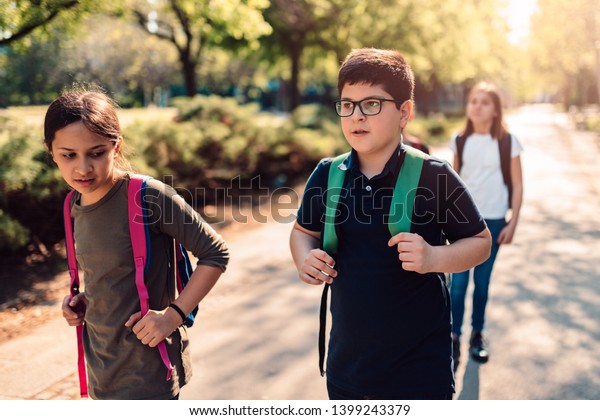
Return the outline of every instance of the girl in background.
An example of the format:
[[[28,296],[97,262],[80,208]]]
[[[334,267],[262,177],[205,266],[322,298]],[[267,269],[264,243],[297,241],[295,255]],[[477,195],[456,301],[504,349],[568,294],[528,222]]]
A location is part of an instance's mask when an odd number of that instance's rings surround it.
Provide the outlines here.
[[[500,245],[511,243],[518,223],[523,194],[522,173],[520,156],[522,148],[518,140],[509,133],[503,120],[502,105],[499,93],[495,86],[482,82],[473,87],[469,94],[466,109],[467,118],[465,130],[451,141],[451,149],[454,154],[454,167],[467,186],[487,224],[492,236],[492,245],[490,257],[484,262],[473,269],[474,286],[472,310],[472,330],[469,342],[471,358],[481,363],[487,362],[489,357],[488,343],[483,334],[485,322],[485,311],[491,274]],[[451,295],[453,324],[452,329],[454,367],[456,371],[460,355],[460,339],[464,313],[466,292],[471,269],[464,272],[452,274],[450,291]],[[499,142],[507,142],[501,146],[509,149],[503,174]],[[510,206],[512,213],[507,223],[506,216]]]

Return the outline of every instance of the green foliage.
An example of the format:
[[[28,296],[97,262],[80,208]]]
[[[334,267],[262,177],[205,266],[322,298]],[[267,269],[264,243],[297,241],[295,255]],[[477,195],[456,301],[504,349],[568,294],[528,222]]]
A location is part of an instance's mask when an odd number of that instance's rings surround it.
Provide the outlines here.
[[[54,19],[59,12],[69,9],[78,5],[78,0],[45,0],[31,1],[23,0],[19,2],[12,2],[6,1],[0,2],[0,44],[6,44],[27,35],[37,28],[45,25]]]
[[[464,124],[464,118],[450,118],[446,117],[442,114],[436,114],[429,118],[418,117],[409,123],[406,130],[408,133],[418,138],[426,144],[429,145],[440,144],[448,141],[453,133],[457,133]]]
[[[242,46],[255,50],[260,47],[259,37],[270,33],[271,27],[263,20],[262,11],[270,3],[266,0],[216,0],[209,2],[201,2],[190,0],[167,1],[163,0],[148,1],[134,0],[127,0],[126,6],[117,6],[123,11],[123,15],[136,22],[151,35],[170,42],[178,54],[187,95],[193,97],[197,91],[196,72],[204,51],[209,46],[225,46],[229,50],[234,50]]]
[[[595,132],[600,134],[600,116],[596,113],[590,113],[587,115],[582,115],[579,126],[586,130]],[[578,122],[576,119],[576,123]]]
[[[0,250],[16,251],[26,246],[29,241],[29,231],[24,227],[20,223],[4,213],[4,212],[0,207]]]
[[[40,144],[36,146],[32,144],[32,137],[30,134],[30,128],[23,125],[17,122],[5,120],[2,126],[4,133],[0,140],[0,190],[5,191],[11,191],[25,188],[30,185],[39,175],[43,167],[43,163],[39,160]]]
[[[131,147],[137,150],[137,155],[153,170],[151,174],[158,177],[173,176],[177,185],[190,190],[220,186],[228,186],[232,179],[238,177],[243,180],[249,180],[258,176],[263,186],[271,185],[277,179],[295,180],[307,175],[322,157],[337,153],[345,144],[332,112],[315,105],[301,106],[287,119],[260,112],[257,104],[238,104],[234,99],[215,96],[197,96],[193,98],[177,98],[172,102],[179,112],[175,123],[147,121],[130,126],[125,133]]]
[[[566,109],[572,104],[581,107],[590,103],[600,103],[600,9],[596,0],[575,0],[567,2],[556,0],[538,0],[536,12],[532,17],[531,26],[531,43],[528,51],[535,73],[535,78],[543,80],[547,92],[561,98]]]
[[[61,206],[65,191],[65,184],[42,144],[41,135],[38,130],[19,121],[3,118],[0,123],[0,249],[16,251],[30,244],[37,245],[43,244],[50,245],[59,241],[64,235],[61,220]]]

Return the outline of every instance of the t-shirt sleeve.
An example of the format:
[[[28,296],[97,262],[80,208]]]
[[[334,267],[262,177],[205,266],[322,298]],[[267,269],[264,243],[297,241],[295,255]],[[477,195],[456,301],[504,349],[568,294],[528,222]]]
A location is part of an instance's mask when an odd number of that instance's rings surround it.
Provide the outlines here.
[[[152,179],[148,183],[145,196],[147,202],[149,225],[153,228],[173,238],[180,243],[198,259],[198,265],[204,265],[217,267],[225,271],[229,258],[229,251],[227,245],[221,236],[171,187],[157,180]]]
[[[523,150],[523,148],[516,136],[512,135],[511,136],[511,159],[522,154]]]
[[[452,153],[455,155],[457,154],[457,135],[453,135],[450,141],[449,147]]]
[[[304,228],[310,231],[318,232],[322,232],[325,208],[324,200],[329,170],[331,163],[331,159],[323,159],[316,167],[310,176],[307,182],[297,216],[297,223]]]
[[[473,199],[467,188],[458,175],[446,161],[430,161],[430,169],[434,176],[429,179],[435,178],[435,184],[430,186],[436,193],[438,211],[437,216],[438,222],[441,226],[447,239],[451,242],[476,235],[486,228],[486,224]]]

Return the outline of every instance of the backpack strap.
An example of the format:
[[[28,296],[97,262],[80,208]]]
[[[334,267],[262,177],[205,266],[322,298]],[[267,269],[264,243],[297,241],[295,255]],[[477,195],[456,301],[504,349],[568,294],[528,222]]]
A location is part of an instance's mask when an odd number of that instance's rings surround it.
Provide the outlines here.
[[[335,227],[335,218],[346,172],[339,167],[344,160],[349,156],[350,152],[340,155],[333,159],[329,171],[327,188],[326,193],[326,198],[325,219],[323,237],[323,248],[328,254],[332,255],[337,252],[338,243],[338,239]]]
[[[421,151],[409,146],[404,146],[404,159],[395,185],[390,207],[388,222],[388,228],[392,236],[402,232],[410,232],[415,197],[422,170],[423,163],[429,156]],[[345,176],[345,172],[338,167],[346,158],[349,153],[337,157],[332,161],[329,171],[327,190],[325,222],[323,229],[323,248],[329,255],[336,254],[338,247],[338,239],[335,230],[335,218]],[[324,365],[326,344],[325,342],[329,284],[325,283],[321,298],[319,319],[320,324],[318,344],[319,350],[319,366],[321,377],[325,375]]]
[[[454,170],[458,173],[460,173],[462,166],[463,160],[462,160],[464,148],[467,138],[466,136],[462,135],[457,135],[456,140],[457,153],[458,163],[458,167]]]
[[[508,207],[512,209],[512,193],[513,189],[511,171],[511,145],[512,141],[510,133],[505,132],[503,136],[498,140],[498,144],[500,157],[500,162],[502,174],[504,182],[507,187],[509,195],[508,200]]]
[[[325,221],[323,229],[323,248],[328,254],[332,255],[336,253],[338,248],[338,239],[335,226],[335,218],[346,172],[339,167],[345,159],[349,156],[350,152],[339,155],[332,160],[329,171],[326,194]],[[325,375],[324,365],[325,351],[325,334],[326,326],[328,293],[330,285],[325,283],[322,294],[319,314],[320,325],[318,342],[319,352],[319,366],[321,377]]]
[[[130,236],[132,245],[136,275],[135,276],[135,282],[140,302],[141,316],[145,316],[149,310],[149,294],[145,284],[144,275],[149,263],[148,253],[149,247],[146,241],[149,241],[148,228],[145,215],[144,196],[146,184],[148,177],[144,177],[139,175],[132,175],[129,183],[128,192],[128,208]],[[167,369],[166,381],[170,380],[172,374],[173,366],[170,361],[164,339],[158,345],[158,349],[162,360]]]
[[[392,237],[401,232],[410,232],[415,197],[422,170],[423,163],[429,156],[423,152],[410,146],[404,146],[405,156],[395,186],[392,199],[388,221],[388,228]]]
[[[63,213],[65,233],[65,244],[67,252],[67,260],[70,277],[70,295],[73,297],[80,293],[80,284],[75,249],[75,245],[73,229],[73,223],[71,215],[71,203],[74,192],[72,189],[67,195],[64,201],[63,209]],[[77,364],[80,387],[80,394],[81,398],[88,398],[87,375],[86,370],[85,357],[83,345],[83,332],[84,324],[76,326],[78,360]],[[73,310],[77,312],[85,313],[85,302],[80,302]]]

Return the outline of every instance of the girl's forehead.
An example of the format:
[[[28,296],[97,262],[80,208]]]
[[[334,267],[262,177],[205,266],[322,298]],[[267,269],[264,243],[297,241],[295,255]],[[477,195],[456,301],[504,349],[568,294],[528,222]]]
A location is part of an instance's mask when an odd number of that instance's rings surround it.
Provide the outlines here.
[[[491,94],[485,91],[481,90],[475,90],[477,91],[473,91],[469,96],[471,98],[483,99],[487,99],[492,100],[492,98]]]
[[[82,121],[77,121],[66,126],[56,132],[54,137],[53,148],[67,148],[73,150],[83,150],[95,148],[102,146],[110,145],[112,143],[109,140],[91,131],[84,125]]]

